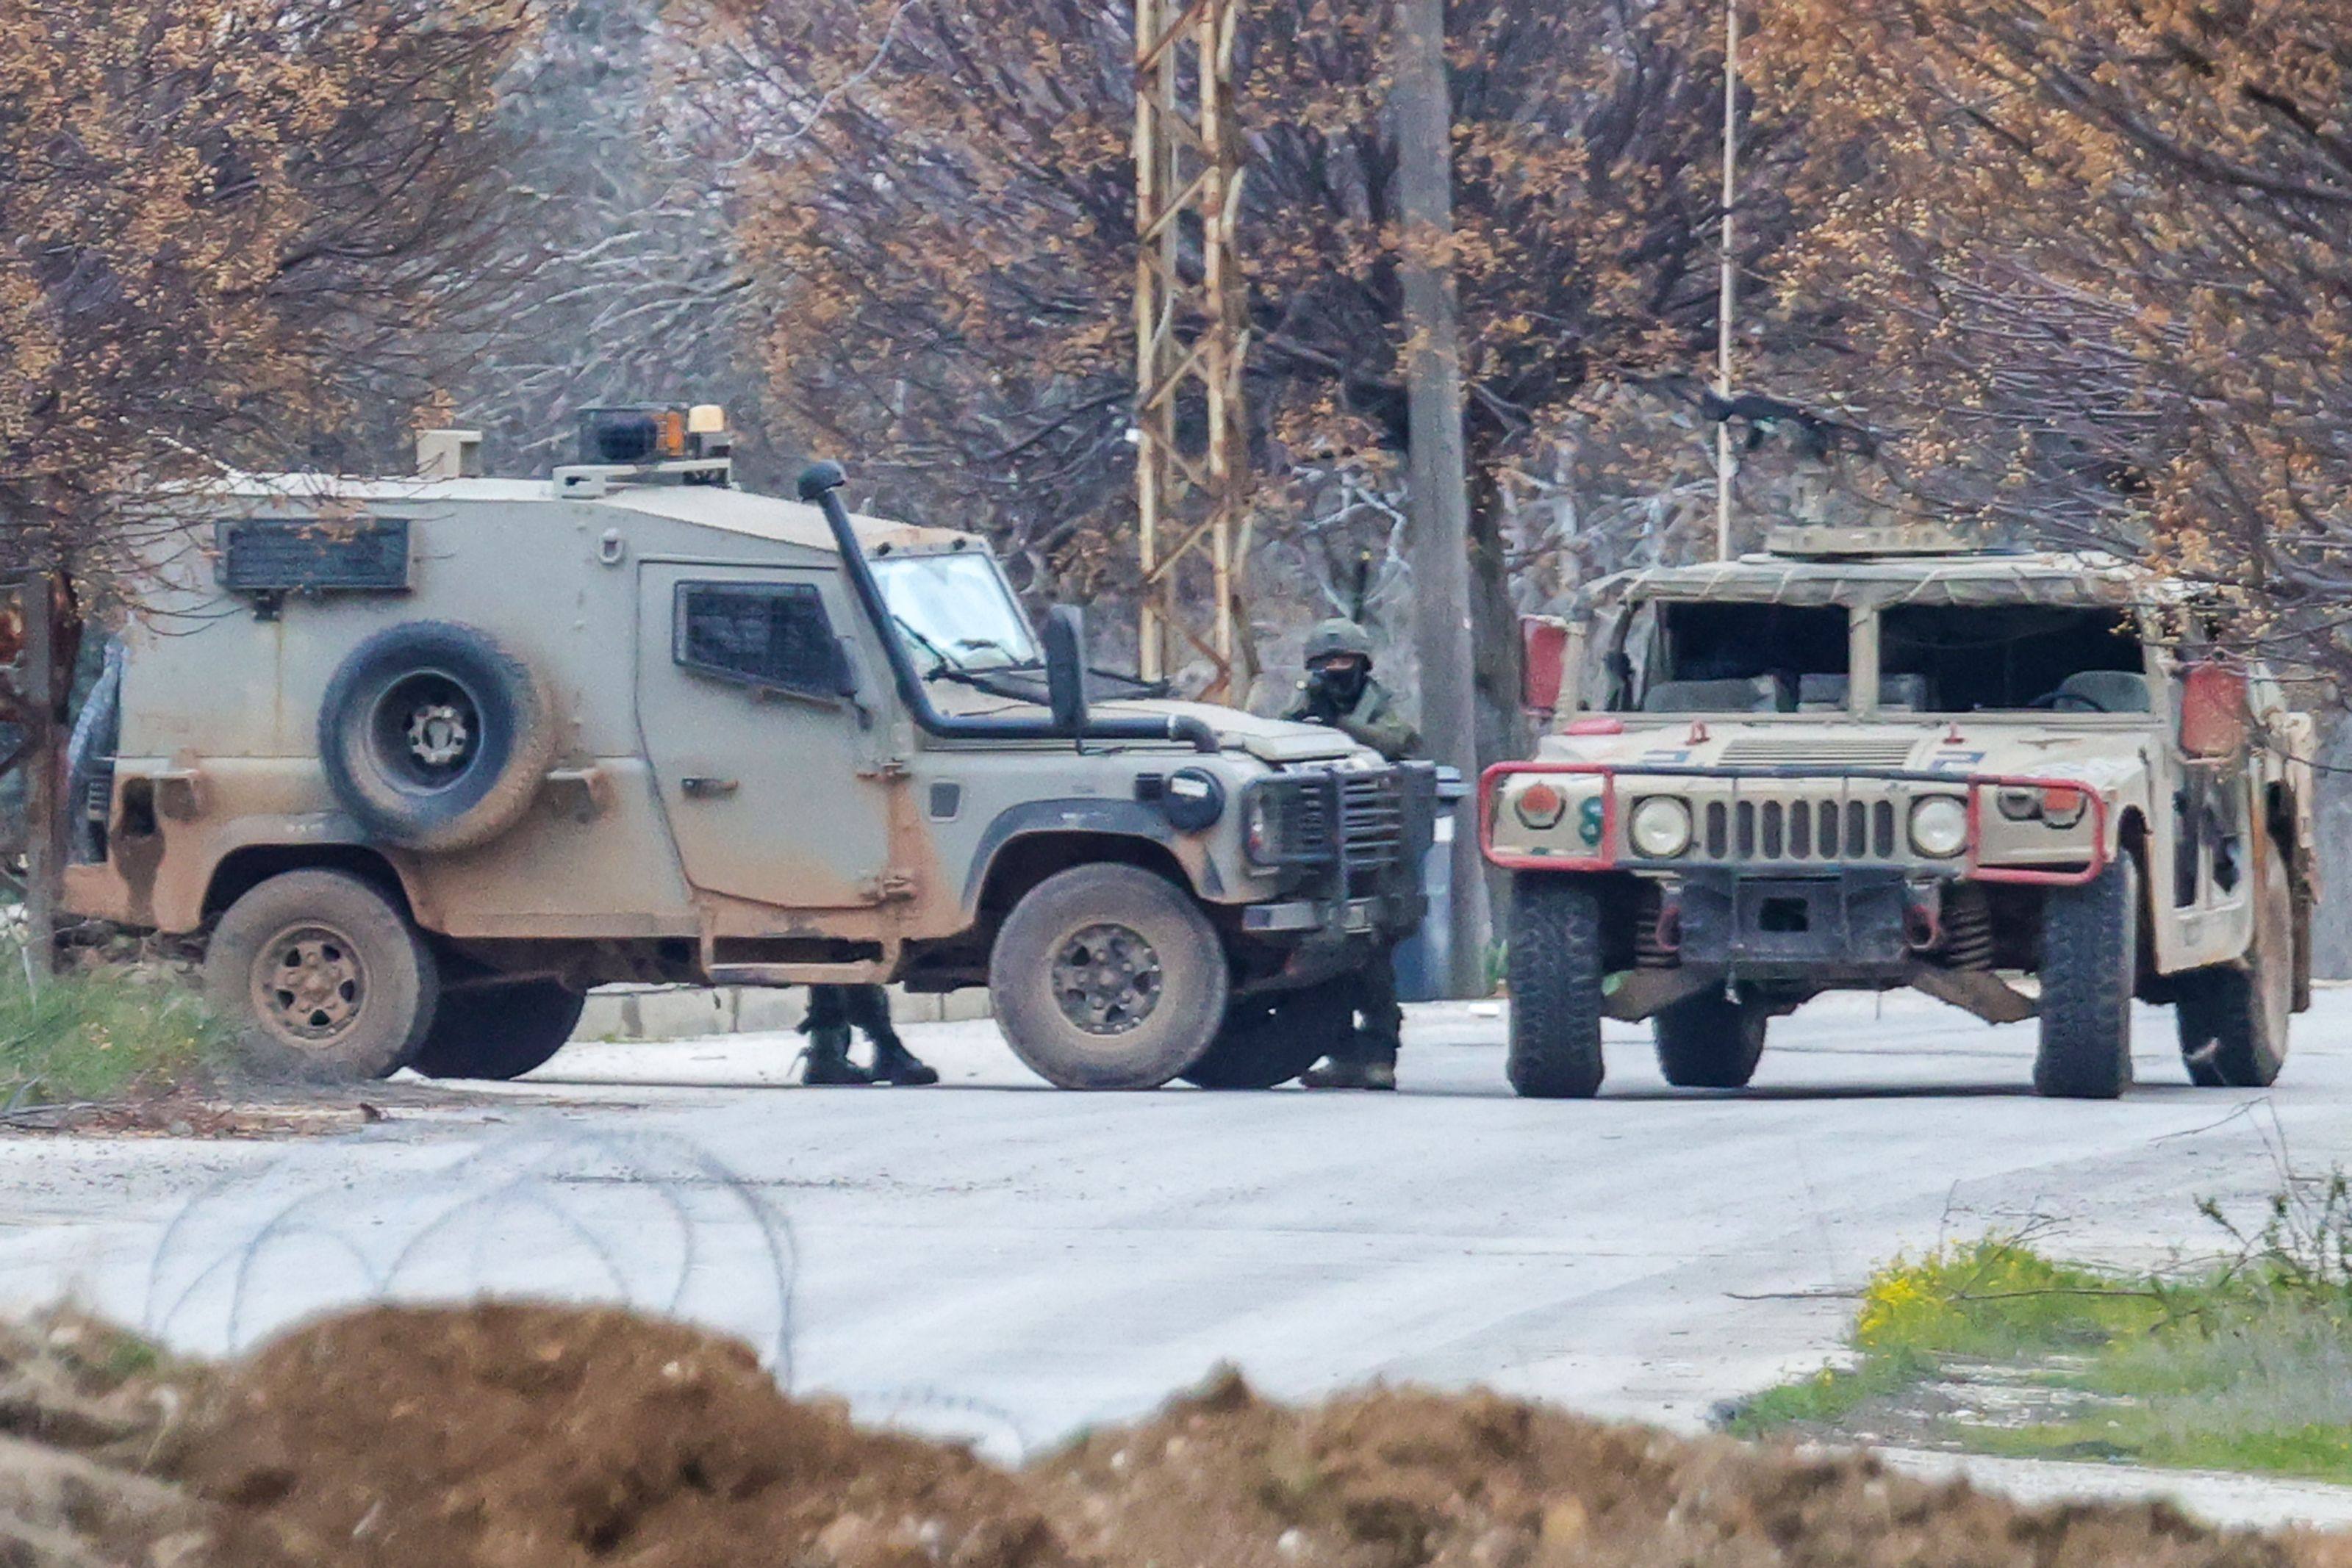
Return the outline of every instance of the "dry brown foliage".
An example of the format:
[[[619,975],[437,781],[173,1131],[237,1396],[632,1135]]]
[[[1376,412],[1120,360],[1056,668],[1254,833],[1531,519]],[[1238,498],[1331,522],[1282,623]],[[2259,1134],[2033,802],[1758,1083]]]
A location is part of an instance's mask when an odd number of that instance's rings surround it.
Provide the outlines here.
[[[1888,455],[1930,504],[1984,515],[2011,532],[2141,554],[2160,569],[2242,590],[2242,642],[2344,667],[2331,607],[2352,591],[2346,482],[2352,466],[2352,6],[2332,0],[2188,4],[2168,0],[1910,0],[1892,5],[1813,0],[1768,9],[1755,82],[1761,96],[1804,109],[1809,194],[1828,214],[1786,289],[1843,316],[1844,355],[1814,365],[1815,382],[1895,437]]]
[[[492,150],[478,137],[496,78],[530,26],[527,0],[0,0],[0,574],[38,566],[102,579],[118,559],[128,510],[164,481],[201,476],[225,463],[334,462],[362,404],[421,397],[432,383],[435,354],[458,348],[468,300],[487,281],[475,265],[497,187]]]

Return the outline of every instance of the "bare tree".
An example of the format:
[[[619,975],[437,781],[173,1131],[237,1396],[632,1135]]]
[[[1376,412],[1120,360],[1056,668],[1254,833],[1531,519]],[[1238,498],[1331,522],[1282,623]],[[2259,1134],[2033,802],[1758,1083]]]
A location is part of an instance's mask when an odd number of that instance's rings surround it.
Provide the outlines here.
[[[893,504],[993,523],[1033,570],[1089,595],[1118,591],[1130,549],[1130,7],[1103,0],[817,0],[788,6],[732,0],[711,57],[733,73],[754,148],[742,240],[769,331],[767,362],[779,403],[805,430],[852,451]],[[1580,390],[1611,378],[1697,364],[1714,327],[1718,11],[1694,0],[1563,7],[1456,0],[1447,17],[1469,453],[1482,750],[1513,746],[1517,688],[1501,486],[1515,455],[1540,448]],[[1252,152],[1242,218],[1253,337],[1250,392],[1261,471],[1320,470],[1408,447],[1394,121],[1387,112],[1388,10],[1258,0],[1241,34],[1242,113]],[[1749,136],[1759,207],[1741,229],[1749,267],[1760,268],[1790,225],[1769,172],[1790,151],[1761,125]]]

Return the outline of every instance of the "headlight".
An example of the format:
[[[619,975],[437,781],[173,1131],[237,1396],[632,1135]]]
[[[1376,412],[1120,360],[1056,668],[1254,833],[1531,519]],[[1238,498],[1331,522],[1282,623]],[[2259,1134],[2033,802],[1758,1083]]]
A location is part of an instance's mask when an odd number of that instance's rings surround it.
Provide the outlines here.
[[[1679,799],[1660,796],[1644,799],[1634,807],[1629,821],[1629,838],[1638,852],[1646,859],[1672,859],[1685,852],[1692,839],[1692,820],[1688,807]]]
[[[1280,852],[1276,814],[1269,802],[1268,790],[1257,789],[1248,793],[1244,816],[1244,849],[1250,859],[1258,864],[1270,865],[1276,862]]]
[[[1957,854],[1966,846],[1968,832],[1968,813],[1962,800],[1948,796],[1933,796],[1917,800],[1911,809],[1909,819],[1909,836],[1914,849],[1923,855],[1947,859]]]
[[[1216,776],[1198,767],[1186,767],[1168,775],[1160,786],[1160,808],[1171,824],[1181,831],[1198,832],[1213,826],[1222,815],[1225,805],[1225,788]]]

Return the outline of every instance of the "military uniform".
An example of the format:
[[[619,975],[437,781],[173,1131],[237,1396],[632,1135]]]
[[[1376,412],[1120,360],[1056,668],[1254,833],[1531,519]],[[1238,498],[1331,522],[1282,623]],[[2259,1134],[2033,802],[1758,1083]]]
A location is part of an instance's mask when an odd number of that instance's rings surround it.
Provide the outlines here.
[[[1372,648],[1369,635],[1353,622],[1335,619],[1320,623],[1307,640],[1304,658],[1310,669],[1283,716],[1292,721],[1322,724],[1338,729],[1395,763],[1419,755],[1422,740],[1389,690],[1371,675]],[[1301,1078],[1308,1087],[1394,1089],[1402,1017],[1397,998],[1392,948],[1384,946],[1354,977],[1354,1009],[1361,1020],[1351,1038]]]
[[[868,1084],[929,1085],[940,1081],[937,1071],[913,1056],[898,1037],[890,1019],[887,994],[879,985],[812,985],[809,1009],[800,1029],[809,1040],[803,1082],[814,1085]],[[872,1069],[859,1068],[848,1056],[853,1026],[874,1044],[875,1059]]]

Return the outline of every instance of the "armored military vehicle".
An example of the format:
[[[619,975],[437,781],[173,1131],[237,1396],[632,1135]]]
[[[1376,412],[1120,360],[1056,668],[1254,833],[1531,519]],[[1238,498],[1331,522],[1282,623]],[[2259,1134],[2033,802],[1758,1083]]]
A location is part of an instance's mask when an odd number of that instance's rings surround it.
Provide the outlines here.
[[[635,406],[583,415],[581,461],[535,481],[480,477],[462,432],[428,438],[425,478],[360,481],[254,475],[171,499],[176,517],[73,753],[73,795],[86,806],[66,902],[84,915],[207,938],[206,983],[257,1060],[312,1073],[510,1077],[543,1062],[571,1033],[588,987],[623,981],[762,986],[886,981],[932,990],[986,985],[1013,1048],[1043,1077],[1068,1088],[1268,1085],[1296,1075],[1350,1024],[1339,977],[1418,924],[1434,788],[1430,768],[1391,766],[1335,731],[1111,690],[1087,669],[1075,610],[1034,627],[981,538],[952,528],[850,516],[833,465],[812,468],[793,502],[738,489],[717,410]]]
[[[1916,525],[1888,528],[1789,528],[1768,552],[1722,563],[1638,571],[1599,584],[1580,622],[1549,629],[1552,659],[1534,659],[1531,701],[1554,706],[1561,661],[1579,666],[1578,685],[1531,760],[1492,768],[1483,781],[1481,829],[1488,858],[1511,873],[1509,1079],[1527,1096],[1588,1096],[1601,1084],[1601,1019],[1652,1019],[1663,1074],[1677,1086],[1742,1087],[1756,1070],[1769,1022],[1825,990],[1914,988],[1996,1022],[2040,1019],[2034,1084],[2045,1095],[2114,1097],[2129,1082],[2132,1000],[2172,1004],[2189,1076],[2200,1085],[2268,1085],[2285,1058],[2290,1014],[2308,1007],[2313,858],[2310,719],[2290,711],[2273,675],[2216,647],[2214,608],[2111,559],[1972,549],[1957,533]]]

